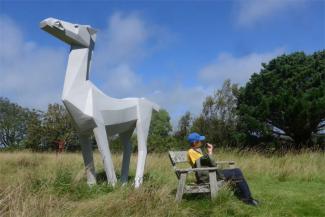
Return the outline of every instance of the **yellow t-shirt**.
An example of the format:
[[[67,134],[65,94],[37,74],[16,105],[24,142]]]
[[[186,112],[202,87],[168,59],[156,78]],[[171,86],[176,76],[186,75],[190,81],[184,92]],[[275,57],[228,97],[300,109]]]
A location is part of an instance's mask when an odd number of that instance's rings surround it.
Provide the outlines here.
[[[188,154],[187,152],[189,162],[191,165],[193,167],[197,159],[201,158],[203,155],[202,153],[197,150],[196,150],[192,148],[188,150]]]

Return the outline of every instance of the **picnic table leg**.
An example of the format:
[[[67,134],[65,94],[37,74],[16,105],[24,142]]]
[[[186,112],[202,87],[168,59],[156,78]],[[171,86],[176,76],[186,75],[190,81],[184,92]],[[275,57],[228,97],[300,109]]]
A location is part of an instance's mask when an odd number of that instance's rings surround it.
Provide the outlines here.
[[[185,184],[187,173],[182,173],[181,172],[179,181],[178,185],[176,197],[176,201],[181,201],[182,199],[182,198],[184,191]]]
[[[216,198],[218,190],[217,180],[216,176],[216,172],[215,171],[211,171],[210,173],[209,171],[209,179],[210,185],[211,195],[211,199],[212,199]]]

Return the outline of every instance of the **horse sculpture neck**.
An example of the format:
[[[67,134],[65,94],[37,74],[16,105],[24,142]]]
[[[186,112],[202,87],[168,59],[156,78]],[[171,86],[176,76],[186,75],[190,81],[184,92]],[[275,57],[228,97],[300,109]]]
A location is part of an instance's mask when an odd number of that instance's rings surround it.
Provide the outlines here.
[[[89,73],[92,51],[92,49],[72,45],[71,48],[68,60],[68,63],[66,71],[64,86],[62,95],[63,97],[68,95],[68,93],[75,89],[83,88],[86,82],[89,78]]]

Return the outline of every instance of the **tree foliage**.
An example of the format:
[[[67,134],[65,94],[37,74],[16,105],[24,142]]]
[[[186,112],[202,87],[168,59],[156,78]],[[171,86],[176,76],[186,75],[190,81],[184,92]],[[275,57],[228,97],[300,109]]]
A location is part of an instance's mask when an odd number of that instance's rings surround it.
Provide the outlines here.
[[[303,144],[311,144],[312,135],[318,132],[324,124],[325,118],[325,50],[315,53],[311,55],[307,55],[302,52],[297,52],[290,55],[282,55],[272,60],[267,64],[262,64],[263,67],[259,74],[253,74],[246,86],[241,88],[238,100],[238,113],[240,117],[240,130],[245,133],[246,137],[258,141],[269,138],[273,138],[274,135],[278,135],[285,136],[293,140],[297,148],[301,148]]]
[[[163,152],[169,150],[174,147],[176,143],[174,138],[172,135],[172,126],[171,126],[169,113],[166,110],[162,109],[158,112],[153,112],[150,125],[148,136],[147,144],[147,148],[148,152]],[[123,150],[123,146],[117,134],[110,139],[110,150],[113,152],[120,152]],[[137,142],[136,129],[131,137],[132,151],[137,152],[138,145]]]
[[[27,148],[36,151],[46,151],[55,150],[57,145],[56,142],[60,140],[65,140],[65,150],[76,150],[80,149],[80,145],[76,130],[69,114],[64,106],[56,103],[48,105],[48,108],[46,112],[24,108],[15,103],[11,103],[7,98],[0,98],[0,147],[5,148]],[[174,137],[172,135],[172,127],[170,121],[170,116],[166,110],[161,110],[158,112],[153,112],[148,138],[148,152],[159,152],[168,150],[176,144]],[[122,146],[120,140],[116,136],[110,141],[111,151],[122,151]],[[132,137],[133,150],[137,152],[137,141],[135,133]],[[96,142],[92,136],[91,141],[95,146]]]
[[[15,103],[10,102],[7,98],[0,98],[0,146],[7,148],[27,148],[36,151],[54,149],[56,148],[55,141],[62,140],[66,141],[66,149],[79,149],[79,142],[76,136],[76,132],[72,124],[72,120],[64,107],[59,104],[49,104],[47,112],[37,110],[24,108]]]
[[[25,137],[28,120],[30,112],[28,109],[22,107],[15,103],[10,102],[7,98],[0,97],[0,145],[4,147],[17,147],[22,145],[22,142]]]
[[[175,142],[172,136],[172,126],[170,122],[170,118],[169,114],[166,110],[162,109],[158,112],[154,112],[152,115],[152,118],[149,131],[148,142],[148,150],[149,152],[156,151],[158,152],[170,150],[170,148],[174,146]]]
[[[208,141],[223,146],[242,146],[243,143],[247,145],[275,144],[280,146],[284,144],[294,144],[296,148],[309,147],[316,144],[325,145],[325,50],[309,55],[302,52],[297,52],[290,55],[282,55],[265,64],[263,62],[261,71],[252,75],[248,83],[243,87],[239,89],[237,84],[232,84],[230,80],[226,80],[221,88],[205,99],[201,113],[195,118],[190,112],[186,112],[179,120],[176,132],[173,134],[168,112],[164,110],[153,113],[148,138],[148,152],[160,152],[175,149],[184,149],[187,145],[186,136],[191,132],[195,131],[206,136]],[[66,149],[73,150],[80,148],[79,141],[71,117],[63,106],[59,104],[49,104],[47,111],[30,110],[10,101],[0,96],[0,148],[6,147],[13,148],[25,147],[34,150],[55,150],[55,141],[62,140],[66,141]],[[121,142],[117,139],[110,141],[110,148],[114,151],[122,151]],[[135,133],[132,137],[133,150],[137,151],[136,136]],[[279,140],[279,138],[286,138],[286,140]],[[94,138],[91,143],[95,144]]]
[[[54,149],[56,145],[55,142],[59,140],[64,140],[65,142],[66,149],[73,149],[71,150],[79,149],[79,145],[80,146],[75,127],[74,127],[72,119],[67,111],[64,106],[56,103],[57,104],[49,104],[47,112],[44,114],[43,123],[43,130],[44,134],[43,141],[45,145],[49,148],[53,148]]]
[[[26,135],[25,141],[24,141],[26,149],[27,148],[35,151],[39,150],[42,146],[43,134],[44,136],[44,130],[42,126],[42,121],[44,114],[44,112],[34,110],[30,115],[30,117],[27,124]]]
[[[181,116],[178,123],[177,130],[175,133],[175,137],[179,139],[181,141],[183,141],[190,132],[192,127],[193,118],[191,113],[188,111],[182,116]]]
[[[236,96],[238,93],[238,84],[232,84],[230,80],[226,80],[223,84],[222,89],[216,90],[212,96],[207,96],[203,103],[203,107],[202,112],[193,122],[192,130],[200,133],[206,136],[208,141],[215,143],[222,146],[232,146],[236,144],[236,125],[237,121],[236,112],[237,97]]]

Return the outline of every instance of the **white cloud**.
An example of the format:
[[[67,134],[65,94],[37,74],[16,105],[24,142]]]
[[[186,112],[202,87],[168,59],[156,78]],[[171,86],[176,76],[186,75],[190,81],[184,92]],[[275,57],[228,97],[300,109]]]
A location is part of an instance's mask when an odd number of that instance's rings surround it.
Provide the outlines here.
[[[11,19],[5,16],[0,16],[0,83],[0,96],[8,97],[11,100],[25,106],[41,109],[46,109],[48,103],[59,102],[63,84],[67,58],[68,48],[64,49],[50,48],[26,40],[20,27]],[[95,68],[91,70],[91,75],[101,81],[104,81],[100,86],[103,90],[113,94],[112,96],[120,97],[133,96],[140,96],[145,92],[143,86],[142,80],[140,75],[134,71],[134,65],[149,52],[147,48],[148,40],[152,40],[154,36],[153,31],[137,14],[133,13],[125,15],[120,13],[114,13],[109,20],[107,28],[99,32],[98,43],[94,54]],[[52,37],[45,34],[44,37]]]
[[[283,54],[284,50],[283,48],[278,48],[271,52],[261,53],[252,53],[245,56],[239,57],[235,57],[227,53],[223,53],[219,55],[215,61],[211,63],[204,67],[200,70],[198,75],[200,80],[206,83],[211,84],[216,84],[221,85],[222,82],[227,79],[231,79],[232,82],[241,84],[241,85],[248,81],[251,75],[255,72],[259,72],[261,68],[261,63],[266,62],[266,63],[277,56]]]
[[[106,74],[107,78],[107,82],[103,84],[108,87],[108,89],[112,90],[118,94],[119,95],[127,95],[132,93],[132,91],[134,95],[134,90],[137,89],[143,85],[142,82],[141,77],[132,70],[128,64],[120,64],[115,67],[111,69],[110,70],[109,74]],[[138,93],[135,94],[139,94],[139,91]]]
[[[194,87],[189,87],[179,84],[173,84],[173,87],[169,88],[163,85],[163,89],[153,91],[153,94],[145,96],[149,99],[159,104],[170,113],[172,120],[172,124],[175,130],[179,119],[186,111],[190,111],[192,114],[197,115],[201,112],[202,108],[202,104],[204,100],[208,95],[212,93],[213,89],[210,87],[205,87],[198,85]]]
[[[131,63],[138,60],[146,55],[146,51],[145,47],[149,38],[151,34],[150,29],[145,22],[141,19],[139,15],[134,13],[129,14],[115,13],[110,18],[108,22],[107,29],[98,32],[98,39],[96,45],[97,46],[96,51],[97,64],[100,66],[110,66],[123,63]]]
[[[172,118],[173,127],[177,125],[178,118],[183,115],[185,111],[189,110],[193,113],[198,114],[201,110],[201,106],[204,99],[207,94],[206,90],[199,86],[195,87],[186,87],[174,81],[172,83],[161,81],[154,83],[148,83],[142,78],[141,73],[136,71],[136,65],[158,48],[162,46],[162,41],[166,41],[170,40],[170,33],[166,30],[158,26],[145,22],[140,15],[135,13],[124,15],[126,14],[116,13],[108,20],[108,28],[102,33],[98,35],[102,39],[95,45],[98,46],[95,56],[96,65],[94,70],[97,74],[94,80],[101,80],[106,81],[99,85],[107,93],[115,97],[145,97],[158,104],[169,112]]]
[[[162,28],[153,25],[146,22],[139,14],[135,13],[125,14],[117,12],[110,17],[108,21],[107,29],[98,32],[98,40],[96,44],[96,49],[94,55],[94,61],[93,80],[103,82],[97,82],[102,89],[114,97],[141,97],[149,91],[146,84],[144,84],[140,73],[135,71],[136,66],[146,57],[150,55],[160,45],[163,38],[168,37],[168,33]]]
[[[7,17],[3,16],[0,16],[0,29],[2,34],[0,34],[0,47],[1,49],[0,56],[2,63],[5,61],[11,60],[11,59],[19,54],[19,48],[23,48],[22,41],[22,34],[20,30],[18,29],[13,21]],[[12,46],[12,45],[16,45],[17,46]]]
[[[241,0],[236,6],[236,10],[237,15],[236,16],[238,26],[247,27],[252,26],[257,23],[276,15],[280,14],[287,10],[295,9],[304,4],[304,0],[245,0]]]
[[[203,102],[206,96],[212,93],[214,88],[219,88],[217,81],[221,83],[229,77],[234,82],[243,84],[249,77],[251,73],[259,71],[261,62],[265,62],[282,53],[284,49],[277,49],[268,53],[255,53],[241,57],[235,57],[229,54],[220,54],[216,60],[203,68],[199,73],[199,80],[196,86],[185,86],[175,80],[161,81],[154,83],[148,83],[136,69],[137,65],[153,52],[168,35],[165,31],[158,27],[147,23],[136,13],[127,14],[115,13],[110,18],[106,29],[99,31],[93,59],[94,63],[91,72],[91,80],[98,84],[99,88],[112,97],[145,97],[157,103],[163,108],[167,109],[171,116],[174,128],[180,116],[187,111],[197,115],[201,112]],[[7,17],[0,16],[0,96],[8,97],[13,101],[25,106],[36,108],[45,109],[48,103],[59,102],[62,89],[67,58],[68,49],[49,48],[26,40],[20,28],[14,21]],[[208,84],[203,86],[202,81]],[[44,37],[50,37],[45,34]]]
[[[112,97],[145,97],[157,103],[163,108],[167,109],[171,116],[174,128],[180,116],[189,111],[194,114],[200,114],[202,107],[202,103],[207,95],[211,94],[214,88],[218,88],[215,82],[220,80],[220,85],[227,78],[231,78],[233,82],[244,83],[253,71],[259,71],[261,62],[265,62],[283,52],[281,48],[272,52],[259,54],[252,54],[238,58],[228,54],[220,54],[216,61],[203,68],[199,73],[200,80],[195,86],[185,86],[175,80],[161,81],[149,84],[135,68],[146,56],[151,55],[155,48],[159,47],[166,36],[165,32],[158,27],[147,23],[137,14],[126,14],[116,13],[109,19],[107,29],[99,31],[93,61],[94,67],[91,71],[91,80],[98,84],[99,88]],[[0,96],[8,97],[13,101],[22,105],[36,108],[45,109],[48,103],[59,102],[62,89],[67,58],[68,49],[48,48],[26,40],[18,25],[7,17],[0,17],[0,58],[1,62],[0,75]],[[207,82],[208,85],[203,86],[200,81]]]
[[[205,87],[198,85],[193,87],[185,86],[181,84],[176,84],[178,85],[172,86],[168,89],[159,90],[154,92],[155,93],[146,97],[148,97],[160,104],[166,106],[165,108],[172,113],[173,117],[177,117],[184,114],[186,111],[190,111],[192,113],[196,115],[200,113],[202,108],[202,104],[206,96],[212,93],[211,87]]]
[[[65,63],[64,57],[66,55],[63,49],[52,49],[44,47],[40,47],[32,42],[25,41],[22,32],[15,22],[9,18],[4,16],[0,16],[0,62],[1,66],[0,71],[0,96],[8,97],[13,101],[17,102],[22,105],[37,108],[46,108],[48,103],[57,101],[60,97],[60,93],[62,86],[64,75]]]
[[[107,28],[99,32],[98,34],[95,52],[93,58],[94,67],[91,71],[91,80],[98,83],[99,88],[109,95],[115,97],[145,97],[159,104],[170,112],[174,122],[176,123],[176,118],[184,111],[188,110],[196,112],[200,110],[200,106],[205,95],[204,90],[197,88],[188,88],[171,84],[149,84],[144,81],[140,73],[136,72],[135,66],[164,42],[163,36],[168,38],[168,33],[162,29],[156,26],[147,24],[138,14],[133,14],[123,15],[120,13],[115,13],[109,20]],[[0,43],[1,47],[0,53],[1,61],[0,75],[2,79],[0,81],[0,96],[4,96],[21,105],[45,110],[48,103],[59,102],[63,84],[68,51],[68,49],[64,49],[48,48],[35,43],[26,41],[20,27],[14,21],[7,17],[0,17],[1,37]],[[45,34],[44,37],[50,37]]]

